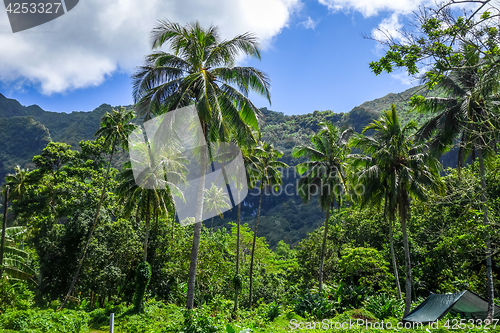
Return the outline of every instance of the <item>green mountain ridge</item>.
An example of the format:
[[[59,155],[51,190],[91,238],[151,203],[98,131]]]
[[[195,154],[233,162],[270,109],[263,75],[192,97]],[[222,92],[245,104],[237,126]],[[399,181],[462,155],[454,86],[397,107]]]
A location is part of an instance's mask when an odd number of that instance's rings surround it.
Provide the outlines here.
[[[15,165],[32,168],[31,158],[40,153],[49,141],[63,142],[71,145],[74,149],[78,149],[78,142],[82,140],[91,140],[99,127],[102,115],[113,110],[110,104],[103,104],[91,112],[81,112],[61,113],[45,111],[36,105],[23,106],[17,101],[0,94],[0,183],[7,173],[13,172]],[[292,167],[301,161],[292,158],[291,154],[294,146],[308,143],[312,134],[318,130],[318,122],[329,121],[342,128],[352,128],[358,133],[368,124],[379,117],[380,113],[394,103],[400,111],[403,122],[414,119],[420,122],[429,117],[410,112],[408,102],[410,97],[421,88],[414,87],[400,93],[387,95],[381,98],[366,102],[345,113],[336,113],[332,111],[316,111],[302,115],[286,115],[282,112],[276,112],[261,107],[262,117],[260,121],[263,139],[284,152],[283,161]],[[265,236],[271,247],[275,247],[281,239],[294,246],[310,232],[321,225],[324,219],[324,214],[313,199],[308,205],[303,205],[296,191],[297,176],[291,167],[284,177],[284,186],[291,184],[288,188],[290,193],[278,195],[268,194],[263,201],[259,236]],[[242,205],[242,222],[253,226],[259,196],[251,192]],[[217,217],[212,224],[216,228],[228,228],[228,222],[236,220],[236,209],[225,213],[224,219]],[[127,154],[119,153],[112,166],[119,168],[128,158]],[[142,120],[137,119],[137,124]]]
[[[112,107],[107,104],[103,104],[94,110],[89,112],[79,111],[74,111],[69,113],[45,111],[37,105],[33,105],[25,107],[20,104],[17,100],[9,99],[0,93],[0,118],[25,117],[30,117],[34,120],[44,125],[50,131],[52,140],[56,142],[64,142],[76,147],[79,141],[92,139],[100,124],[100,119],[105,112],[111,111]]]
[[[69,113],[45,111],[37,105],[24,106],[17,100],[8,98],[0,93],[0,122],[3,130],[0,134],[0,147],[2,147],[0,171],[0,180],[8,173],[13,171],[14,166],[18,164],[22,167],[29,166],[33,156],[42,152],[38,145],[24,145],[22,149],[13,149],[14,146],[7,143],[30,139],[34,142],[49,138],[53,141],[67,143],[77,149],[80,140],[91,140],[99,127],[101,117],[104,113],[112,111],[112,105],[104,104],[90,112],[76,111]],[[285,160],[291,162],[290,152],[294,145],[305,143],[313,132],[317,130],[319,121],[330,121],[342,127],[351,127],[359,133],[370,121],[377,118],[381,111],[389,108],[391,103],[395,103],[400,110],[404,112],[403,119],[408,118],[408,110],[407,101],[419,87],[414,87],[398,94],[389,94],[381,98],[366,102],[346,113],[336,113],[332,111],[315,111],[309,114],[288,116],[281,113],[262,108],[263,116],[261,122],[263,139],[272,143],[277,147],[285,151]],[[27,117],[32,119],[35,123],[17,120],[14,125],[12,118]],[[33,126],[44,127],[49,133],[32,130]],[[9,131],[8,136],[5,129],[14,126],[16,131]]]

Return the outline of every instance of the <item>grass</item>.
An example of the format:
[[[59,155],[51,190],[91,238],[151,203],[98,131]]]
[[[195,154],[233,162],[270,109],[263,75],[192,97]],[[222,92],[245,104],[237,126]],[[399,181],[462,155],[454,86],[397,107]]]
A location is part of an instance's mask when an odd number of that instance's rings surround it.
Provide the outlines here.
[[[366,328],[366,323],[372,326],[383,321],[376,319],[370,312],[363,309],[348,311],[323,320],[317,319],[307,314],[303,317],[299,316],[289,307],[280,308],[279,315],[275,316],[270,321],[269,312],[269,305],[263,304],[250,310],[241,309],[236,318],[232,318],[230,306],[214,308],[205,306],[188,313],[183,307],[150,300],[146,304],[144,313],[134,314],[131,307],[120,306],[86,312],[82,310],[66,310],[62,312],[34,309],[19,311],[14,310],[7,312],[0,317],[0,332],[11,333],[54,333],[61,332],[104,333],[109,332],[109,313],[115,313],[115,333],[208,333],[212,332],[231,333],[249,332],[260,333],[305,333],[334,332],[339,333],[394,332],[423,333],[435,332],[444,333],[469,332],[500,332],[500,327],[493,329],[456,329],[444,327],[446,320],[457,318],[446,317],[440,323],[439,327],[430,327],[426,325],[419,329],[397,329],[398,320],[394,318],[384,320],[384,329]],[[75,321],[81,322],[82,318],[87,321],[76,331],[70,327],[75,327]],[[357,320],[363,320],[363,324],[357,327]],[[389,324],[394,329],[387,329]],[[341,323],[346,323],[342,329]]]

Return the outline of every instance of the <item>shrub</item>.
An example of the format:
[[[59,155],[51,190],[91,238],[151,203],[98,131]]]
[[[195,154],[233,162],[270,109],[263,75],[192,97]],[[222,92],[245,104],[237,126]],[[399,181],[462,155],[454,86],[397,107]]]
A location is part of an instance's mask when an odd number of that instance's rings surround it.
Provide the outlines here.
[[[267,319],[270,321],[272,321],[279,316],[281,312],[280,305],[274,302],[269,305],[267,313]]]
[[[324,286],[324,290],[329,299],[333,301],[337,305],[337,310],[341,311],[345,311],[351,309],[355,309],[361,307],[367,293],[367,289],[361,286],[351,285],[343,282],[338,285],[327,286],[327,285]]]
[[[198,310],[185,310],[184,314],[185,322],[184,326],[179,330],[179,333],[215,333],[220,331],[220,328],[216,325],[214,317],[208,315],[202,311],[198,311]]]
[[[345,322],[349,322],[349,320],[353,320],[362,319],[366,321],[375,321],[377,320],[376,316],[367,310],[365,309],[355,309],[353,310],[349,310],[337,315],[332,319],[334,322],[338,322],[342,323]]]
[[[369,297],[365,302],[365,308],[372,313],[379,319],[386,319],[391,317],[398,318],[402,318],[403,314],[404,306],[403,300],[389,297],[384,294],[380,294],[373,296]]]
[[[20,282],[12,283],[7,278],[2,278],[0,281],[0,314],[6,311],[10,308],[14,308],[20,310],[26,310],[30,308],[33,304],[33,293],[27,287],[26,283]]]
[[[295,312],[303,317],[307,312],[307,314],[314,315],[316,318],[321,319],[331,316],[335,313],[335,306],[334,302],[328,301],[326,298],[319,294],[311,294],[309,290],[307,293],[298,299],[295,306]]]
[[[21,332],[30,333],[41,333],[45,332],[58,333],[71,333],[88,332],[88,324],[90,320],[90,315],[83,311],[64,310],[57,312],[51,309],[46,310],[33,310],[15,311],[9,312],[1,316],[0,321],[0,328],[9,329]]]
[[[133,311],[127,311],[120,315],[115,314],[115,325],[117,333],[118,332],[151,333],[168,332],[168,333],[177,332],[183,323],[183,309],[171,304],[166,305],[159,301],[152,299],[150,299],[144,303],[143,313],[138,314]],[[107,331],[109,330],[108,322],[110,317],[107,318],[106,326],[99,327],[100,330]]]

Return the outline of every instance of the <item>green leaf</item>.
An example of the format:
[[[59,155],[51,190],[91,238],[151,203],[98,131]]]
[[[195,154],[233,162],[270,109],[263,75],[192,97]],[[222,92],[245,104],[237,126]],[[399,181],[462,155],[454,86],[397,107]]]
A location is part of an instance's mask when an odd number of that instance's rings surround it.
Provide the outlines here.
[[[490,17],[491,13],[489,11],[485,11],[481,16],[481,19],[488,19]]]
[[[235,331],[231,325],[229,324],[227,324],[226,328],[226,332],[229,333],[235,333]]]

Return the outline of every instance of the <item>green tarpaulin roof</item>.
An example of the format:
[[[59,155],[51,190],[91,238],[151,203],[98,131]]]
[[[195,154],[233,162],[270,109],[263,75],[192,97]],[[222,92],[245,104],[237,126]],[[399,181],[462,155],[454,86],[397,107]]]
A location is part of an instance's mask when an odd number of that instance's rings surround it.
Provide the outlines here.
[[[416,308],[403,318],[403,321],[414,322],[421,322],[423,323],[432,322],[440,319],[449,312],[453,314],[460,313],[464,319],[465,318],[486,319],[488,305],[486,300],[472,292],[466,290],[464,291],[452,294],[435,294],[431,292],[430,296]],[[500,317],[500,307],[495,305],[494,314],[495,318]]]

